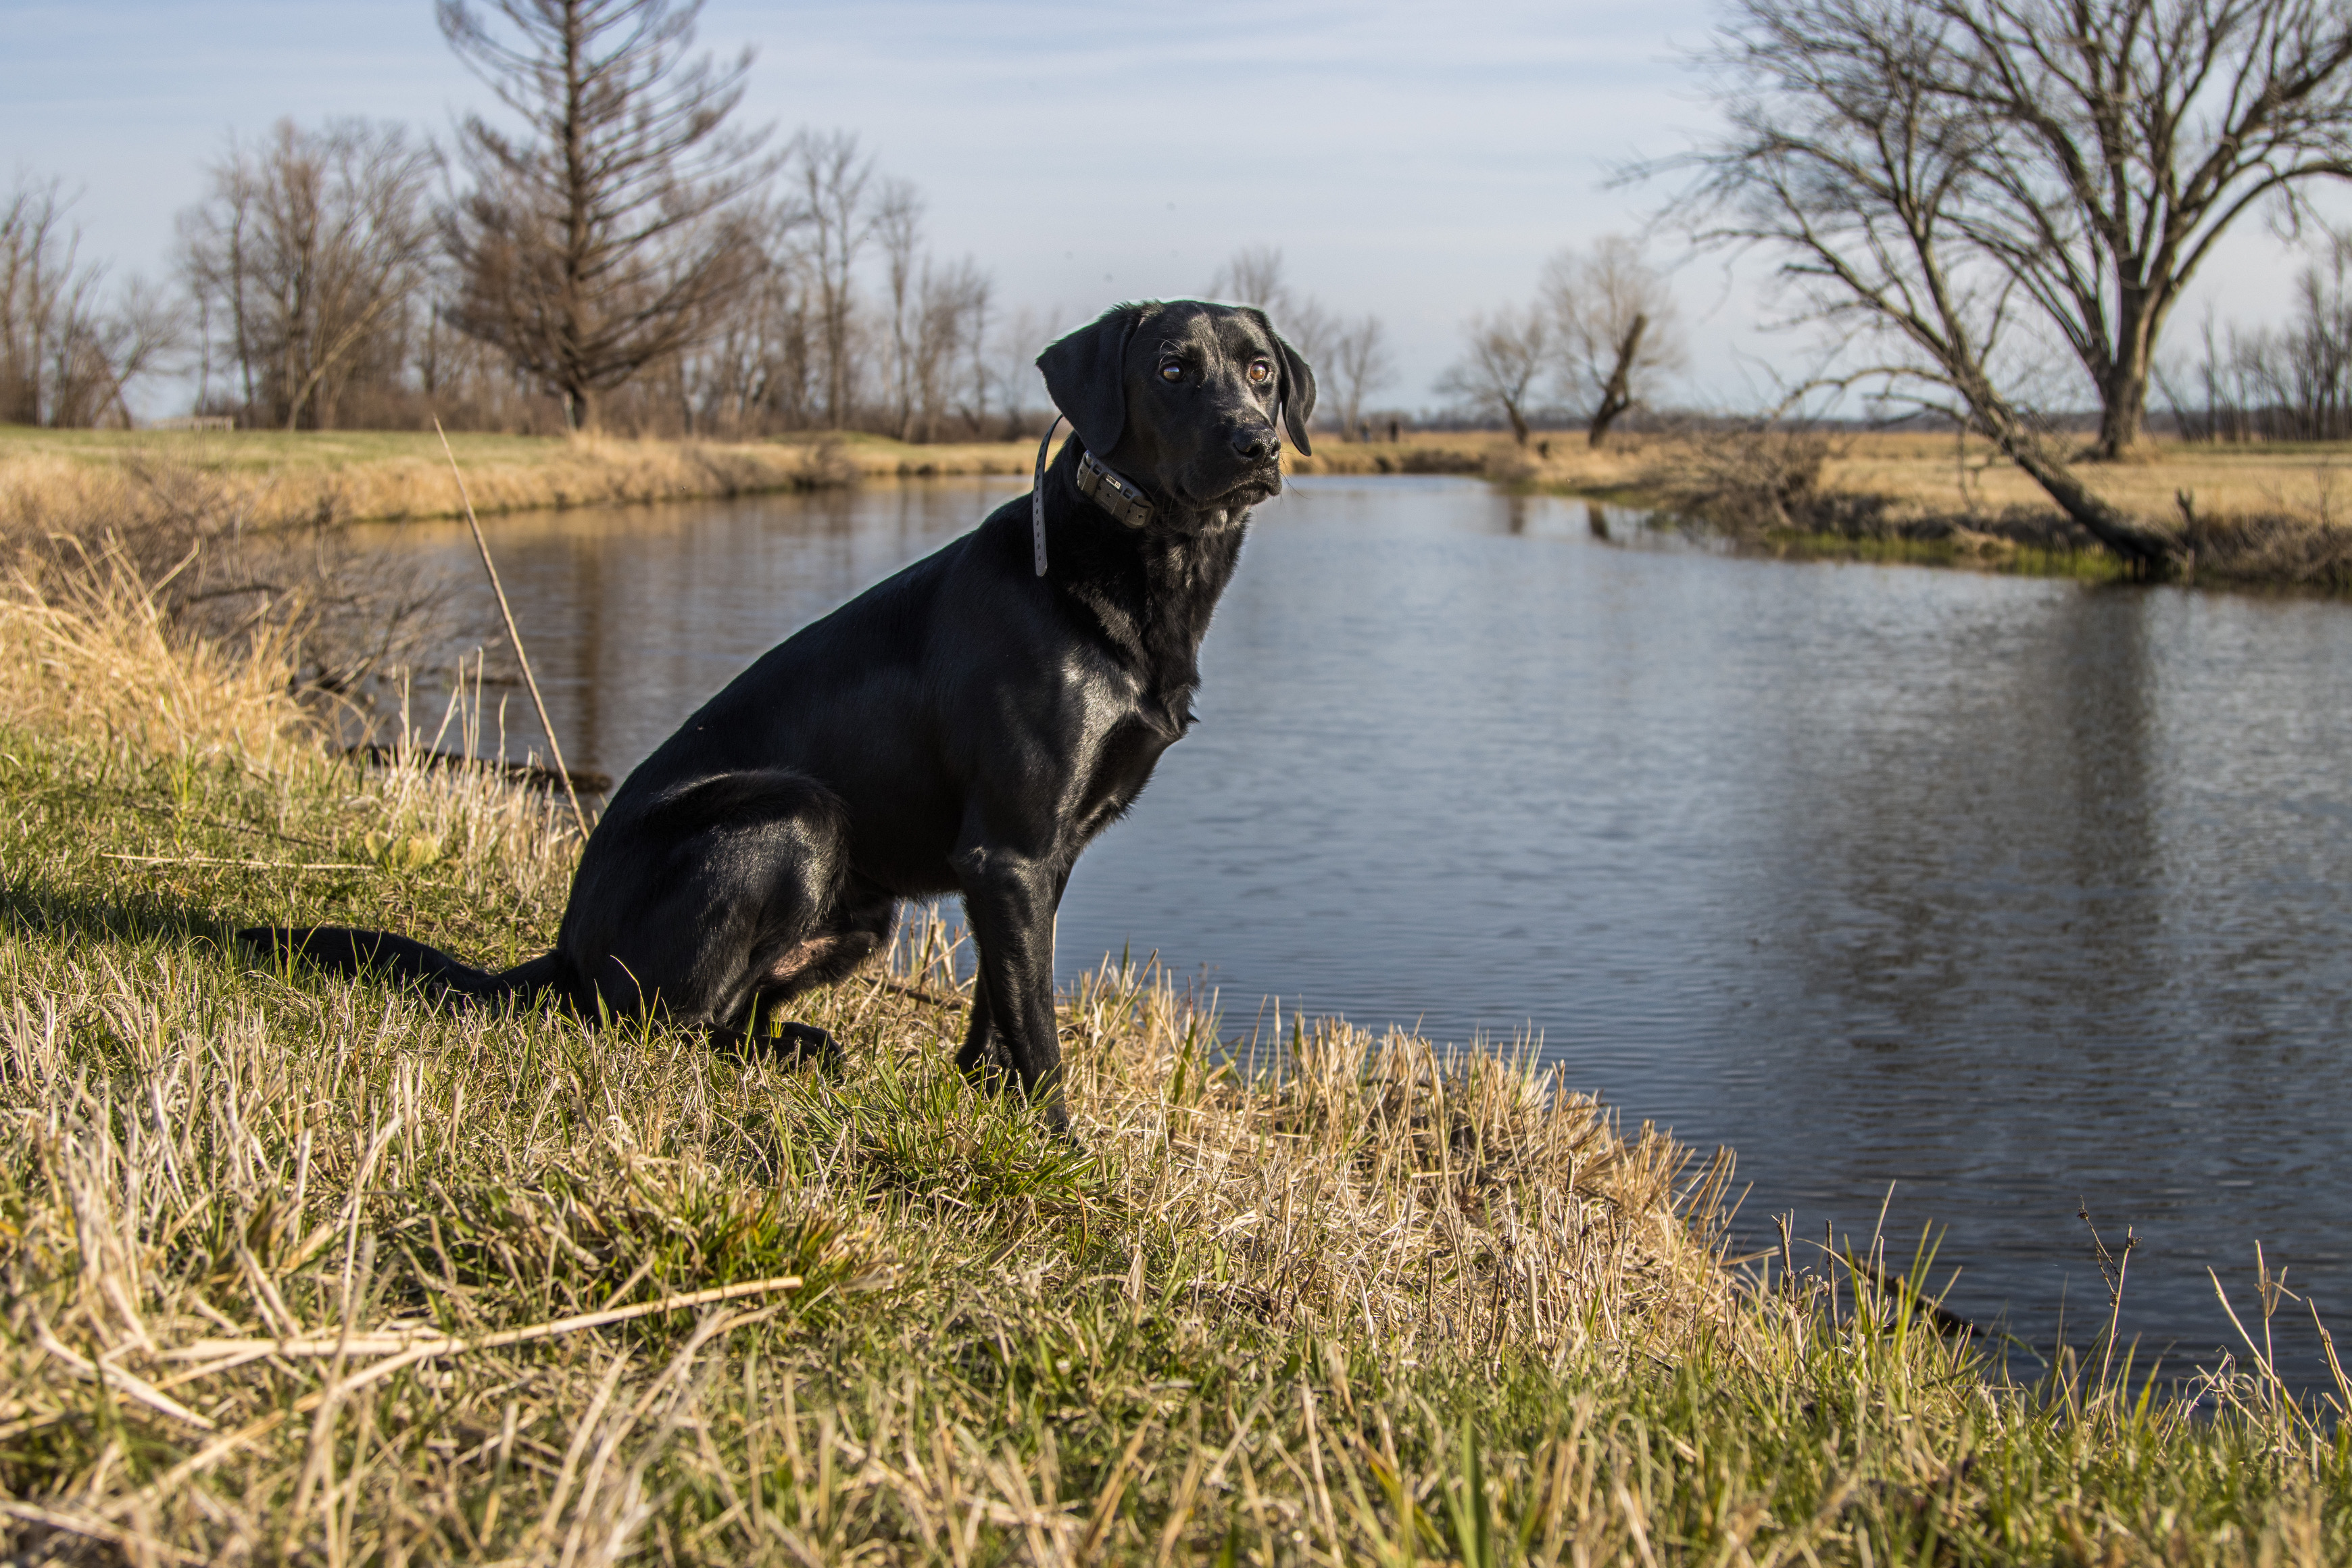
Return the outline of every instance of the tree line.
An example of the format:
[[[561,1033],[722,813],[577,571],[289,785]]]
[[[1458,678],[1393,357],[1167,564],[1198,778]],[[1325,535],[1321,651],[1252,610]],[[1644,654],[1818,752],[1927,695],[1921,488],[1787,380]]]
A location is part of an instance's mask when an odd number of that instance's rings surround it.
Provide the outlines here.
[[[205,168],[205,195],[179,216],[175,289],[107,289],[104,268],[85,262],[59,187],[20,183],[0,229],[0,418],[42,425],[131,424],[130,384],[162,372],[193,376],[196,414],[283,429],[423,425],[528,431],[604,426],[652,434],[737,437],[803,429],[868,429],[915,441],[1013,437],[1041,423],[1032,361],[1054,324],[1029,310],[1005,310],[989,270],[929,243],[921,193],[882,171],[852,132],[806,131],[790,139],[737,123],[752,54],[721,61],[693,49],[698,0],[436,0],[441,34],[506,113],[465,115],[446,146],[394,122],[343,118],[308,127],[286,120],[257,141],[232,137]],[[1213,294],[1266,306],[1326,373],[1342,428],[1358,424],[1364,395],[1392,379],[1392,361],[1377,318],[1339,319],[1285,284],[1279,250],[1253,247],[1209,280]]]
[[[205,195],[179,216],[173,290],[137,284],[109,293],[103,267],[85,261],[60,188],[20,181],[0,227],[0,418],[46,425],[130,423],[129,384],[163,371],[194,376],[199,414],[285,429],[415,426],[435,416],[457,427],[538,430],[609,426],[646,433],[740,436],[816,427],[872,429],[911,439],[1006,435],[1034,424],[1029,363],[1049,323],[1003,307],[987,269],[929,244],[919,192],[885,174],[849,132],[806,132],[787,140],[736,123],[751,53],[723,62],[692,49],[699,0],[437,0],[441,33],[508,114],[465,116],[446,147],[395,123],[344,118],[309,127],[283,121],[257,141],[235,138],[205,167]]]
[[[2333,441],[2352,438],[2352,234],[2325,232],[2318,258],[2304,268],[2296,279],[2289,317],[2284,323],[2248,328],[2232,321],[2219,329],[2210,310],[2186,353],[2157,366],[2157,382],[2182,438],[2221,443],[2262,440]]]
[[[228,145],[181,227],[180,289],[109,289],[80,254],[58,187],[22,182],[0,215],[0,416],[56,424],[129,417],[124,388],[186,351],[208,410],[278,426],[415,423],[428,407],[471,425],[524,429],[598,424],[698,435],[856,426],[918,439],[1024,429],[1030,361],[1045,324],[1001,307],[989,272],[928,244],[919,193],[880,172],[850,135],[737,128],[749,54],[723,63],[691,48],[698,0],[437,0],[442,33],[508,112],[500,122],[467,116],[446,149],[394,125],[341,121]],[[2136,562],[2160,563],[2169,541],[2102,500],[2076,468],[2132,455],[2158,393],[2184,434],[2343,433],[2347,378],[2340,245],[2305,277],[2289,325],[2207,331],[2202,358],[2165,354],[2172,314],[2223,237],[2252,213],[2291,230],[2322,233],[2313,192],[2352,173],[2352,14],[2333,0],[1730,0],[1714,46],[1692,62],[1710,78],[1722,124],[1681,156],[1623,171],[1626,180],[1681,176],[1651,231],[1770,262],[1784,324],[1822,329],[1820,358],[1781,390],[1781,412],[1824,394],[1893,417],[1927,413],[1984,435],[2091,532]],[[1474,318],[1439,390],[1460,412],[1512,428],[1574,419],[1594,442],[1658,391],[1681,355],[1669,291],[1630,238],[1553,258],[1529,302]],[[1277,250],[1240,251],[1207,291],[1270,307],[1326,376],[1330,416],[1351,436],[1394,364],[1378,319],[1333,317],[1284,284]],[[2075,439],[2086,400],[2096,434]]]

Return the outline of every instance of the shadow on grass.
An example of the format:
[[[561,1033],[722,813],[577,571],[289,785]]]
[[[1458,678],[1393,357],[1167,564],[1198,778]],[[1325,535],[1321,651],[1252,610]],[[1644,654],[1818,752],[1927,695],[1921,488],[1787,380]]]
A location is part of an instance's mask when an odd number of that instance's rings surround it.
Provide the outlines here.
[[[238,952],[234,937],[238,922],[198,905],[145,889],[119,888],[102,890],[66,887],[33,872],[19,870],[0,883],[0,929],[24,934],[93,941],[173,943],[201,949],[207,947],[225,956]]]

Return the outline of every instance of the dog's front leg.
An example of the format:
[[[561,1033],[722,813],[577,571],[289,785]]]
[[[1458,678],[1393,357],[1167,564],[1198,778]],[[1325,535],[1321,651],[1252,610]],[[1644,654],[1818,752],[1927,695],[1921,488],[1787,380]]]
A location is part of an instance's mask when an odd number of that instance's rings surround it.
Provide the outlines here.
[[[975,1026],[963,1055],[974,1057],[966,1068],[980,1067],[999,1049],[1005,1055],[1024,1094],[1044,1104],[1050,1125],[1066,1137],[1069,1128],[1061,1084],[1059,1043],[1053,995],[1053,914],[1061,879],[1047,862],[994,848],[977,848],[957,856],[967,914],[977,944],[980,972],[974,1000]],[[985,1022],[976,1016],[984,1007]]]
[[[959,1068],[977,1081],[998,1088],[997,1080],[1013,1072],[1012,1058],[994,1024],[989,1002],[987,978],[984,966],[974,973],[966,1039],[956,1058]]]

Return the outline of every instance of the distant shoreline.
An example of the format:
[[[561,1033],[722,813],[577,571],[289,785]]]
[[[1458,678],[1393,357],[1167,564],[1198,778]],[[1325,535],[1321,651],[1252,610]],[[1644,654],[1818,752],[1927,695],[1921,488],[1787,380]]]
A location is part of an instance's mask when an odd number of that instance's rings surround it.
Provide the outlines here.
[[[1312,456],[1290,456],[1297,475],[1459,474],[1520,489],[1675,512],[1772,553],[1837,556],[2095,577],[2116,576],[2118,565],[2071,526],[2025,477],[1978,442],[1918,434],[1625,436],[1593,449],[1578,432],[1543,433],[1520,448],[1503,432],[1410,432],[1398,440],[1346,441],[1326,431]],[[430,432],[56,431],[0,425],[0,526],[43,528],[108,512],[127,493],[189,480],[254,524],[437,520],[462,515],[445,457]],[[917,445],[856,432],[814,434],[751,442],[461,434],[451,437],[477,509],[485,514],[808,492],[893,479],[1030,474],[1036,448],[1029,440]],[[2352,515],[2339,521],[2336,477],[2352,462],[2352,445],[2193,446],[2150,441],[2142,461],[2080,470],[2111,501],[2166,527],[2184,528],[2180,497],[2191,498],[2200,550],[2194,580],[2352,590]],[[1793,457],[1758,442],[1810,440],[1817,449]]]
[[[464,515],[446,456],[431,432],[303,432],[58,431],[0,426],[0,515],[15,522],[103,511],[112,495],[157,483],[165,474],[201,480],[217,503],[237,507],[256,525],[326,521],[399,521],[447,519]],[[484,514],[719,499],[843,488],[873,479],[952,475],[1027,475],[1035,453],[1031,443],[910,444],[856,433],[753,442],[640,439],[601,436],[551,437],[466,434],[450,437],[476,510]]]

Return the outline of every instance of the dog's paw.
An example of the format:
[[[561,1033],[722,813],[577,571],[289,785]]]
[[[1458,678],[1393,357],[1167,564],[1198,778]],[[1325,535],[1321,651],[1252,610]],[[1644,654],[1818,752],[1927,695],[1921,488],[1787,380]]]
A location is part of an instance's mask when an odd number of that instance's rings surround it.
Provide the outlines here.
[[[820,1026],[798,1022],[778,1021],[746,1037],[742,1042],[746,1054],[755,1054],[772,1061],[793,1066],[813,1065],[827,1070],[838,1070],[844,1060],[844,1051],[835,1037]]]
[[[1068,1152],[1083,1156],[1087,1152],[1085,1143],[1073,1130],[1065,1100],[1057,1090],[1045,1109],[1045,1129]]]
[[[975,1087],[988,1092],[998,1092],[1013,1085],[1018,1079],[1009,1053],[999,1039],[992,1033],[978,1040],[967,1040],[959,1049],[955,1058],[956,1066]]]

